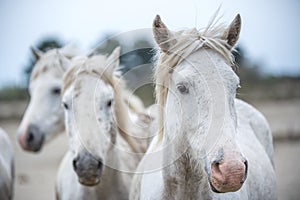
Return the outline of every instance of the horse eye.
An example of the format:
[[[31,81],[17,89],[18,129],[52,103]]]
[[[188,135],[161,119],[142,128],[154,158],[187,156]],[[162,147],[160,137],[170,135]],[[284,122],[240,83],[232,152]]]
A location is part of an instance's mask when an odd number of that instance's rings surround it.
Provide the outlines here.
[[[111,107],[113,100],[109,100],[107,103],[107,107]]]
[[[67,111],[69,107],[67,103],[63,102],[63,106]]]
[[[180,84],[176,86],[178,87],[176,88],[181,92],[179,93],[186,94],[189,92],[189,91],[185,84]]]
[[[59,95],[61,93],[61,89],[57,87],[55,88],[53,88],[51,92],[53,93],[51,94]]]

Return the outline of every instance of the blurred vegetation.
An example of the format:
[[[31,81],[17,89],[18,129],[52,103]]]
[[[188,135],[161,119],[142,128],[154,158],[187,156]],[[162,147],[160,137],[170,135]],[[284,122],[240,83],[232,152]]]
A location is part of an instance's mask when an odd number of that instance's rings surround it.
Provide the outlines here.
[[[27,89],[19,87],[20,86],[5,86],[7,87],[3,87],[0,91],[0,101],[4,101],[21,100],[27,100],[29,97],[27,90]]]
[[[31,73],[36,62],[36,61],[35,57],[31,54],[28,59],[27,63],[24,67],[24,82],[25,82],[24,86],[19,86],[9,85],[5,86],[0,89],[0,101],[22,100],[28,100],[29,98],[28,89],[30,77]],[[55,48],[59,48],[63,46],[63,44],[59,39],[55,38],[45,38],[38,42],[38,44],[33,48],[36,48],[43,52],[45,52],[51,49]]]
[[[144,37],[137,37],[131,39],[111,37],[111,33],[100,39],[93,51],[94,54],[110,54],[116,46],[121,46],[122,47],[120,60],[121,70],[126,80],[127,84],[144,101],[147,106],[154,102],[154,87],[151,83],[152,79],[154,48],[152,40]],[[241,87],[238,91],[238,97],[247,101],[287,99],[292,98],[300,98],[300,77],[279,77],[268,76],[262,73],[262,68],[261,64],[251,61],[245,56],[245,50],[240,46],[234,54],[236,60],[237,66],[236,72],[240,78],[241,83]],[[25,89],[14,86],[6,86],[0,92],[0,100],[7,101],[18,99],[22,100],[28,98],[27,88]],[[44,52],[53,48],[59,48],[63,46],[63,42],[56,38],[44,38],[35,47]],[[28,59],[27,65],[24,68],[24,75],[26,78],[26,88],[28,87],[29,80],[31,72],[36,61],[32,54]],[[142,81],[148,83],[140,87],[135,86]],[[144,66],[146,67],[139,69],[139,66]],[[139,70],[130,70],[132,69],[137,69]]]
[[[300,90],[298,89],[300,86],[300,77],[276,76],[272,76],[263,74],[262,70],[263,66],[246,58],[244,49],[239,46],[234,54],[237,65],[236,72],[240,79],[241,87],[237,93],[238,98],[244,99],[249,102],[267,100],[276,100],[296,98],[300,98]]]
[[[140,65],[152,63],[152,61],[154,54],[154,45],[146,38],[139,38],[133,41],[126,41],[122,40],[119,38],[114,38],[109,35],[108,35],[104,37],[103,37],[93,51],[94,54],[110,54],[117,46],[121,46],[121,51],[120,64],[122,67],[121,69],[123,73],[124,73],[129,70]]]
[[[123,74],[126,81],[128,87],[133,90],[136,95],[140,97],[146,106],[148,106],[154,103],[154,85],[149,83],[152,83],[152,78],[154,49],[154,45],[146,38],[139,38],[132,41],[125,41],[119,38],[113,38],[108,35],[101,39],[96,47],[93,52],[95,54],[110,54],[117,46],[121,46],[120,69]],[[142,87],[136,87],[142,82],[147,82],[147,84],[140,85]],[[145,66],[146,67],[138,68],[141,66]],[[148,81],[142,80],[143,79],[148,79]]]

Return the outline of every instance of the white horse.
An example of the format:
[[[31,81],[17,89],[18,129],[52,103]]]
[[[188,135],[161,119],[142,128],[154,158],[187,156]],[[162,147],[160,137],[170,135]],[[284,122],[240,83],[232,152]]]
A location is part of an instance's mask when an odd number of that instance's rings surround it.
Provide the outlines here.
[[[145,153],[147,146],[147,140],[134,140],[129,134],[136,136],[143,135],[147,136],[147,126],[139,127],[130,120],[132,114],[124,99],[128,97],[123,81],[117,74],[116,69],[119,63],[120,48],[116,48],[112,54],[108,57],[101,55],[92,56],[91,58],[84,57],[78,58],[72,61],[71,66],[64,76],[62,96],[65,110],[65,123],[70,145],[69,150],[61,164],[58,177],[56,190],[58,199],[129,199],[129,189],[132,177],[130,173],[134,172],[143,154],[139,155],[138,152]]]
[[[71,44],[59,49],[52,49],[45,53],[33,48],[31,50],[37,61],[32,72],[29,87],[29,92],[31,97],[30,102],[26,110],[21,123],[19,126],[17,133],[17,137],[20,145],[24,150],[35,152],[39,151],[45,143],[56,137],[60,133],[64,133],[65,129],[64,124],[64,113],[61,104],[61,94],[60,96],[62,79],[64,73],[70,64],[70,59],[82,53],[80,49]],[[142,112],[143,108],[142,102],[137,98],[126,96],[125,101],[137,112]],[[136,104],[136,106],[131,106],[132,104]]]
[[[239,85],[239,79],[232,69],[233,61],[232,50],[239,37],[241,22],[240,16],[238,14],[229,27],[215,26],[212,21],[207,28],[201,31],[194,29],[173,32],[168,29],[158,16],[154,19],[153,30],[155,39],[161,50],[156,68],[156,94],[157,102],[165,109],[159,113],[159,134],[152,141],[146,155],[140,163],[138,170],[149,172],[140,176],[136,174],[131,193],[131,199],[277,199],[276,192],[276,181],[274,169],[272,164],[273,156],[272,140],[268,128],[264,121],[260,123],[256,120],[264,119],[260,113],[258,119],[249,116],[253,108],[236,99],[236,90]],[[255,125],[262,125],[260,128]]]
[[[0,128],[0,199],[3,200],[11,200],[13,197],[13,191],[14,171],[13,152],[13,148],[11,143],[7,135],[4,131],[4,130]]]
[[[64,115],[63,110],[61,107],[61,95],[60,97],[62,77],[69,64],[69,58],[73,57],[79,53],[79,50],[72,45],[68,45],[61,49],[52,49],[44,53],[38,50],[32,48],[32,51],[37,60],[32,72],[29,85],[30,101],[17,132],[17,136],[20,146],[25,150],[35,152],[39,151],[42,148],[43,144],[49,141],[57,135],[64,132]]]

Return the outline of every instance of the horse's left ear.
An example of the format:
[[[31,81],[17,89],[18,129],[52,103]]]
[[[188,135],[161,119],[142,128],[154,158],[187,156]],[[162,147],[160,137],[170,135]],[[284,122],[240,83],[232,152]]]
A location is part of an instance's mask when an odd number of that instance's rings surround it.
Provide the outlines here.
[[[240,14],[237,14],[237,15],[232,22],[229,27],[227,32],[226,37],[227,42],[230,47],[233,47],[236,43],[238,41],[241,28],[241,19]]]
[[[70,65],[70,61],[69,58],[67,58],[64,54],[59,51],[61,50],[56,49],[56,53],[57,53],[59,59],[59,63],[61,68],[63,71],[64,72],[67,70]]]
[[[114,72],[118,67],[119,65],[119,60],[121,49],[122,48],[118,46],[118,48],[117,46],[109,56],[107,60],[107,63],[106,70],[109,70],[109,72],[112,76]]]
[[[167,27],[162,21],[159,15],[157,15],[154,20],[153,23],[153,32],[154,38],[156,42],[159,46],[162,51],[167,53],[171,45],[169,39],[170,41],[171,34]]]
[[[40,50],[36,48],[31,46],[30,49],[32,53],[32,54],[36,60],[39,60],[40,58],[40,56],[41,58],[44,53]]]

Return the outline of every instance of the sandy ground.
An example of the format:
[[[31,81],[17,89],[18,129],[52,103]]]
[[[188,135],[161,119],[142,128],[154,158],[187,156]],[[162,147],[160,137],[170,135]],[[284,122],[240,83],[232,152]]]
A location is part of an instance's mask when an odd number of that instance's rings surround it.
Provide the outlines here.
[[[59,164],[62,159],[65,152],[67,148],[67,140],[66,135],[62,134],[46,145],[45,146],[40,153],[36,154],[32,153],[24,152],[17,143],[16,138],[16,131],[19,120],[9,120],[7,121],[1,121],[0,126],[9,133],[9,135],[14,146],[15,154],[15,175],[14,200],[51,200],[55,199],[55,192],[54,188],[56,179],[56,176]]]
[[[8,120],[2,120],[0,122],[0,126],[8,132],[14,146],[15,152],[15,166],[16,170],[15,187],[15,192],[14,199],[19,200],[51,200],[55,199],[54,187],[56,178],[57,169],[62,158],[67,148],[67,143],[66,136],[62,134],[44,147],[41,153],[35,154],[24,152],[21,150],[16,141],[15,134],[19,120],[12,119]],[[300,100],[287,102],[278,102],[263,104],[258,104],[257,107],[267,116],[275,135],[279,139],[275,141],[275,164],[278,181],[278,193],[279,199],[286,200],[298,200],[300,197],[300,142],[299,137],[290,137],[290,135],[294,136],[300,133],[298,128],[300,127],[298,122],[300,118]],[[280,133],[280,131],[285,131],[284,133]],[[287,135],[287,137],[281,136],[283,135]]]

